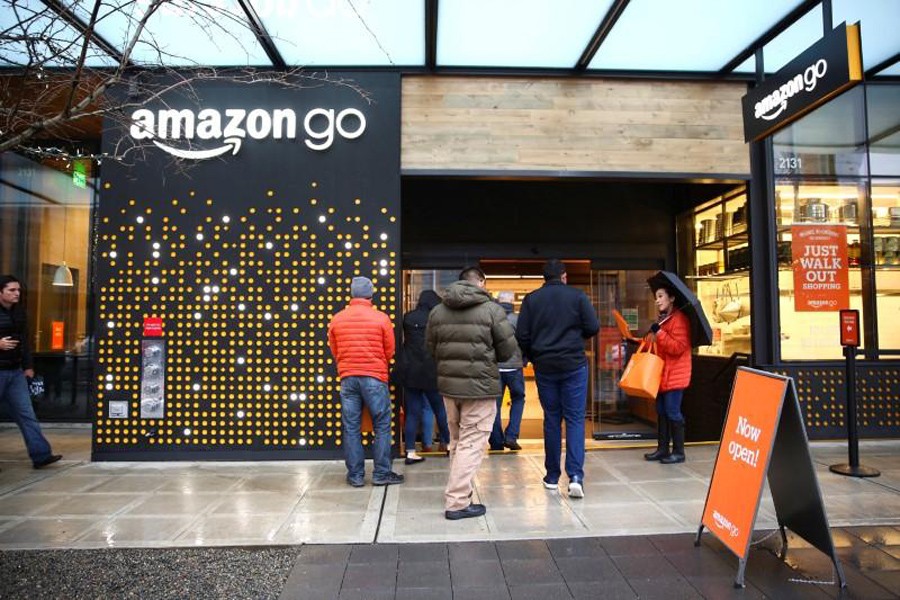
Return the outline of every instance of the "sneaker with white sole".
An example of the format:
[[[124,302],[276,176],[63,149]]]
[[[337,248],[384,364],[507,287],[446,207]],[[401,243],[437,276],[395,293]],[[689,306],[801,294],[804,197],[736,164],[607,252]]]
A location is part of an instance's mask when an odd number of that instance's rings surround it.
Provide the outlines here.
[[[557,490],[558,488],[558,483],[556,482],[550,482],[545,479],[542,479],[543,486],[547,489],[550,490]]]
[[[582,483],[578,481],[570,481],[568,488],[569,497],[574,498],[579,498],[579,499],[584,497],[584,492]]]

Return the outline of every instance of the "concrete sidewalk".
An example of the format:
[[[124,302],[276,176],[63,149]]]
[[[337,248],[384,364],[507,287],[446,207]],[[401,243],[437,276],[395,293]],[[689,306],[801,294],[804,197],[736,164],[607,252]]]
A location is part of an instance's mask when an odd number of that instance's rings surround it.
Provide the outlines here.
[[[692,546],[716,453],[716,446],[690,446],[684,465],[647,463],[636,448],[589,452],[586,463],[585,499],[568,499],[563,481],[559,491],[541,487],[543,455],[532,451],[489,455],[476,480],[475,500],[489,506],[485,517],[454,522],[443,519],[442,491],[446,478],[447,458],[436,456],[411,467],[394,463],[408,478],[403,486],[349,488],[341,461],[90,463],[90,429],[46,428],[47,435],[65,460],[43,470],[32,470],[17,429],[0,428],[0,598],[155,597],[415,598],[724,597],[839,597],[835,587],[819,583],[833,579],[829,560],[792,535],[786,560],[779,559],[780,536],[773,536],[754,548],[747,569],[747,589],[734,591],[737,560],[708,533],[699,549]],[[812,454],[829,521],[851,587],[842,597],[897,598],[900,582],[900,440],[862,442],[860,462],[883,471],[877,479],[853,479],[830,473],[828,465],[846,461],[846,443],[813,443]],[[756,524],[756,540],[777,526],[770,496],[765,489]]]

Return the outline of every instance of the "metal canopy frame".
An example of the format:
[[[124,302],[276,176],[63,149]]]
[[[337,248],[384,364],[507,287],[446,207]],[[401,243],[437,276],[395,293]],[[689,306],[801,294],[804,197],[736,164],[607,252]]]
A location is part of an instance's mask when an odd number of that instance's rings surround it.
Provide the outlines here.
[[[805,0],[723,65],[718,72],[652,70],[648,71],[587,69],[590,63],[632,0],[614,0],[572,68],[530,68],[497,66],[493,67],[457,67],[437,64],[437,44],[439,25],[439,0],[422,0],[424,4],[424,22],[425,47],[424,60],[422,66],[392,67],[373,67],[361,65],[357,67],[341,67],[363,70],[399,70],[406,73],[436,74],[509,75],[627,77],[674,79],[732,79],[752,81],[756,78],[752,73],[735,73],[735,69],[754,55],[759,62],[763,47],[815,8],[821,7],[823,14],[823,29],[829,30],[832,19],[832,0]],[[113,60],[121,65],[123,58],[122,52],[95,31],[61,0],[40,0],[82,35],[90,35],[92,41]],[[265,52],[273,68],[282,70],[290,68],[253,6],[251,0],[237,0],[258,42]],[[865,71],[866,79],[897,79],[891,76],[877,77],[878,73],[900,63],[900,51]],[[134,63],[129,62],[125,66],[132,67]]]

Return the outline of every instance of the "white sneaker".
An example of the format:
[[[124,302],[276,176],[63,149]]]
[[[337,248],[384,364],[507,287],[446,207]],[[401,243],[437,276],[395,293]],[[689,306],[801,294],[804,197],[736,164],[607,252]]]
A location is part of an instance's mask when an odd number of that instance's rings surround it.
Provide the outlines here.
[[[552,483],[545,481],[547,480],[542,479],[543,486],[547,489],[550,490],[558,490],[558,483]]]
[[[582,483],[575,481],[569,483],[568,491],[569,497],[574,498],[584,498],[584,492],[583,488]]]

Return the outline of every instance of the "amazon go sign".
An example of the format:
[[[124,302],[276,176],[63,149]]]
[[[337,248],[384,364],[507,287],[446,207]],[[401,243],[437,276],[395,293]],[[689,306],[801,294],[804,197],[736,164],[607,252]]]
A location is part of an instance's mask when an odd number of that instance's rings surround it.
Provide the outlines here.
[[[284,139],[294,140],[300,136],[308,148],[314,151],[327,151],[336,141],[357,139],[364,134],[366,127],[366,116],[356,108],[335,109],[316,107],[300,116],[291,108],[266,110],[260,109],[227,108],[223,110],[207,108],[196,112],[189,109],[163,109],[155,111],[144,108],[135,110],[131,116],[130,136],[137,141],[149,141],[171,155],[185,159],[202,160],[216,157],[229,153],[236,156],[245,140]]]
[[[842,24],[786,65],[774,75],[764,80],[742,98],[742,107],[745,141],[756,141],[774,133],[856,84],[862,80],[862,65],[858,24],[848,25]]]
[[[827,73],[828,64],[825,59],[819,59],[802,73],[797,75],[783,84],[776,90],[755,104],[755,118],[770,121],[778,117],[787,107],[789,99],[802,91],[811,92],[815,90],[817,82]]]

